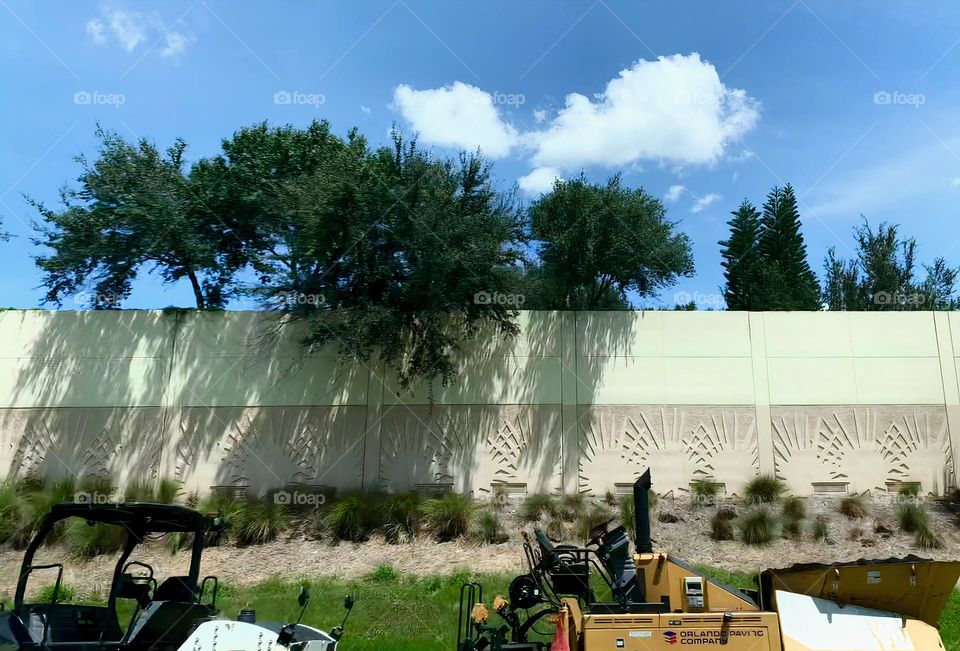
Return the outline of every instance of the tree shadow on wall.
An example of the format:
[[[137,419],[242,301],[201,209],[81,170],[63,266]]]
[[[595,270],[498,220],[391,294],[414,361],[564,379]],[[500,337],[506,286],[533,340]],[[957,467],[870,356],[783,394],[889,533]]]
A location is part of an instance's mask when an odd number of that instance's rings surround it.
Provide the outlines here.
[[[311,482],[331,458],[344,456],[331,447],[331,439],[345,439],[365,403],[366,376],[351,365],[331,363],[329,351],[300,359],[298,333],[290,329],[281,337],[265,337],[276,315],[244,312],[214,313],[174,310],[162,311],[7,312],[0,315],[3,332],[14,333],[6,357],[11,370],[10,408],[0,411],[0,428],[6,461],[0,468],[7,476],[110,477],[121,485],[161,477],[175,477],[189,490],[205,491],[214,485],[248,485],[260,489],[296,481]],[[337,474],[340,482],[359,484],[359,469],[351,468]],[[297,407],[305,402],[318,400],[334,406]]]

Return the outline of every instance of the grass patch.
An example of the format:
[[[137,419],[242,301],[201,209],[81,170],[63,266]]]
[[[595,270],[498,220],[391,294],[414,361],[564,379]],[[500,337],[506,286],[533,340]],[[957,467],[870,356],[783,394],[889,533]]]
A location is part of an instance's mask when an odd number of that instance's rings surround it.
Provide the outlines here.
[[[583,515],[587,507],[583,493],[576,493],[571,495],[566,495],[561,497],[557,513],[564,522],[574,522]]]
[[[275,540],[287,528],[289,521],[286,509],[271,500],[252,499],[232,503],[227,515],[230,526],[229,532],[238,546],[244,546],[262,544]]]
[[[371,494],[357,493],[345,496],[333,504],[321,522],[324,528],[335,538],[339,540],[358,542],[366,540],[372,532],[379,524],[379,511]]]
[[[782,522],[782,537],[799,542],[802,541],[802,521],[791,517],[785,517]]]
[[[926,549],[938,549],[942,547],[943,543],[939,536],[935,533],[928,523],[925,523],[917,530],[915,540],[916,544],[920,547]]]
[[[786,486],[781,480],[772,475],[761,475],[748,482],[745,488],[745,501],[749,504],[755,505],[772,503],[778,501],[783,493],[786,491]]]
[[[716,503],[716,499],[720,493],[723,485],[721,483],[709,480],[694,480],[691,484],[691,499],[693,507],[704,505],[712,505]]]
[[[734,530],[730,518],[725,517],[723,511],[719,510],[712,516],[710,523],[711,530],[710,537],[716,541],[725,541],[734,539]]]
[[[914,533],[919,531],[928,525],[928,519],[926,511],[918,503],[912,502],[902,502],[897,507],[897,520],[902,530],[909,533]]]
[[[742,572],[735,572],[710,566],[699,565],[694,568],[708,578],[734,588],[757,589],[756,579],[756,575]]]
[[[596,505],[581,516],[575,524],[574,529],[574,533],[579,540],[584,541],[588,540],[590,536],[590,531],[595,527],[611,519],[611,512],[606,506]]]
[[[838,510],[841,514],[850,519],[859,519],[865,517],[869,511],[865,499],[859,495],[854,495],[842,498],[838,505]]]
[[[822,515],[818,515],[814,520],[812,530],[812,536],[815,541],[819,542],[823,542],[827,541],[829,536],[828,523],[826,516]]]
[[[495,512],[489,511],[481,511],[477,516],[473,533],[480,542],[494,544],[498,544],[506,541],[508,537],[504,531],[499,517]]]
[[[61,583],[58,588],[55,583],[45,586],[40,589],[34,601],[36,603],[74,603],[76,598],[76,590],[70,585],[65,583]]]
[[[801,521],[807,517],[805,500],[796,496],[789,496],[784,499],[782,505],[782,513],[785,518]]]
[[[535,523],[545,518],[556,515],[558,512],[556,500],[553,496],[546,494],[532,494],[525,498],[520,507],[518,517],[519,520],[524,523]]]
[[[749,512],[741,518],[740,523],[741,540],[747,545],[762,546],[768,545],[775,537],[777,530],[776,519],[766,508],[760,507]]]
[[[436,539],[440,541],[448,541],[466,535],[476,507],[473,501],[469,496],[451,492],[424,502],[424,511],[426,526]]]
[[[627,530],[628,534],[632,539],[635,535],[636,527],[636,510],[634,500],[632,496],[624,496],[619,505],[619,520]]]
[[[331,580],[289,581],[274,579],[253,587],[235,588],[218,599],[223,614],[234,619],[239,610],[249,604],[256,608],[258,621],[293,621],[299,612],[296,600],[301,584],[310,589],[311,600],[303,619],[304,623],[328,631],[343,619],[343,597],[350,593],[355,599],[355,605],[346,626],[342,647],[356,651],[379,651],[386,648],[392,651],[447,651],[455,647],[460,585],[467,581],[480,581],[484,589],[484,596],[489,606],[496,594],[507,594],[507,588],[514,575],[474,575],[463,570],[448,576],[417,578],[401,575],[391,566],[381,566],[370,575],[354,581]],[[545,623],[537,627],[549,635],[532,637],[536,640],[549,643],[552,627]],[[501,622],[499,618],[492,614],[490,622]],[[397,615],[387,617],[385,613]]]

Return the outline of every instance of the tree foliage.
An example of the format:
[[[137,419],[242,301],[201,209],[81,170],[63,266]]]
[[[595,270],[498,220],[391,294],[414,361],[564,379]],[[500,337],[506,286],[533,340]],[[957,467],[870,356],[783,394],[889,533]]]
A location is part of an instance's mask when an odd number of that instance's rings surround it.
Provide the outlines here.
[[[393,147],[370,150],[365,141],[354,134],[345,141],[331,140],[314,170],[271,184],[266,204],[273,224],[267,246],[253,262],[261,278],[257,292],[265,302],[285,310],[309,324],[308,347],[332,345],[361,360],[376,356],[398,372],[402,386],[417,378],[452,379],[455,371],[453,353],[482,328],[491,327],[508,336],[517,333],[515,305],[497,298],[510,294],[521,252],[513,245],[520,233],[520,215],[512,195],[499,194],[492,185],[489,166],[479,156],[463,155],[456,161],[434,159],[395,133]]]
[[[728,239],[720,242],[722,262],[725,280],[724,297],[728,310],[759,310],[758,293],[760,286],[762,269],[758,243],[760,228],[760,214],[746,198],[737,210],[732,212],[733,218],[727,223],[730,227],[730,235]]]
[[[675,230],[676,224],[668,221],[662,203],[641,189],[633,190],[623,187],[619,174],[603,185],[589,183],[583,176],[567,181],[557,181],[552,191],[534,202],[529,208],[532,239],[538,243],[539,264],[530,272],[546,309],[622,309],[630,305],[628,291],[645,298],[676,282],[678,277],[693,275],[693,261],[688,236]]]
[[[762,259],[759,298],[762,310],[819,310],[819,288],[816,277],[808,263],[805,241],[800,231],[801,223],[795,193],[791,185],[787,184],[782,188],[774,187],[768,195],[762,209],[758,239],[758,250]]]
[[[903,238],[899,232],[899,226],[882,223],[874,231],[865,219],[863,224],[855,229],[856,257],[848,260],[838,257],[835,247],[829,250],[824,263],[823,302],[832,310],[949,310],[957,308],[956,286],[958,270],[948,266],[944,258],[937,258],[929,265],[924,267],[925,274],[922,279],[918,278],[918,266],[916,260],[916,241],[912,238]]]
[[[782,188],[774,187],[769,193],[760,213],[747,199],[743,201],[729,222],[730,232],[728,239],[720,242],[725,281],[723,291],[728,310],[819,310],[819,288],[816,277],[809,266],[794,189],[789,184]]]
[[[185,171],[186,144],[179,140],[163,153],[145,139],[131,145],[115,133],[96,131],[101,143],[97,160],[91,165],[81,156],[77,160],[83,168],[77,188],[64,188],[61,193],[64,209],[52,210],[34,201],[43,221],[37,242],[52,251],[37,258],[37,263],[44,274],[46,301],[59,304],[67,297],[92,286],[92,307],[115,308],[130,294],[132,281],[145,266],[158,272],[166,283],[189,279],[198,308],[223,308],[231,292],[230,283],[241,263],[232,256],[238,242],[230,228],[209,205],[214,184],[201,168],[195,175]]]

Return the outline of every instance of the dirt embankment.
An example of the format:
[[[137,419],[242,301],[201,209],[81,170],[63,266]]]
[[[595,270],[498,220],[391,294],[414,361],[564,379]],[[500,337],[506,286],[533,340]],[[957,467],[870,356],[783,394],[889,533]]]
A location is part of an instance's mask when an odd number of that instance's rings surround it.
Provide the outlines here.
[[[940,549],[918,549],[913,535],[899,531],[893,504],[873,499],[868,516],[851,521],[838,513],[836,499],[811,499],[807,501],[808,516],[804,524],[804,541],[778,539],[766,547],[750,547],[736,541],[715,542],[708,537],[711,508],[693,509],[682,502],[660,498],[651,526],[657,547],[693,565],[710,565],[730,570],[750,572],[802,562],[824,562],[896,557],[911,554],[943,560],[960,558],[959,506],[950,502],[929,502],[930,523],[944,544]],[[461,568],[484,573],[509,573],[523,571],[523,551],[517,535],[501,545],[481,545],[465,542],[436,543],[426,539],[395,545],[376,540],[358,544],[344,543],[333,545],[322,541],[293,539],[243,548],[228,546],[207,549],[201,575],[212,574],[233,585],[254,585],[276,576],[292,579],[303,577],[334,577],[349,579],[363,577],[382,565],[390,565],[404,575],[448,575]],[[82,593],[105,592],[113,570],[113,557],[101,557],[87,562],[71,561],[59,547],[42,549],[35,562],[65,562],[64,581]],[[184,573],[190,555],[185,551],[173,556],[160,541],[143,548],[137,558],[153,565],[159,577]],[[21,552],[11,550],[0,552],[0,599],[11,598],[20,568]],[[816,514],[828,515],[829,541],[812,543],[809,529]],[[53,583],[55,575],[50,573],[30,582],[34,588]],[[670,513],[680,516],[677,523],[659,522],[659,513]]]

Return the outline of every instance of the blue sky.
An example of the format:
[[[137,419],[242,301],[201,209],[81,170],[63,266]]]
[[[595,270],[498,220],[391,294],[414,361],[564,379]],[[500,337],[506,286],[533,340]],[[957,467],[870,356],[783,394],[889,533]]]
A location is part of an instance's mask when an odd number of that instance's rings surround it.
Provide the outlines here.
[[[812,265],[819,272],[828,246],[848,255],[859,216],[899,223],[918,240],[922,261],[941,255],[960,267],[960,4],[949,1],[875,3],[818,1],[636,3],[611,0],[488,0],[484,2],[385,0],[272,3],[199,1],[105,2],[0,0],[0,54],[4,63],[0,216],[14,238],[0,245],[3,265],[0,306],[35,308],[42,297],[29,224],[36,217],[22,195],[54,203],[59,186],[77,177],[76,155],[93,152],[95,123],[132,138],[145,136],[163,147],[182,136],[192,158],[215,153],[222,137],[259,120],[305,126],[313,117],[327,118],[339,134],[356,125],[374,142],[385,142],[390,125],[396,122],[441,153],[477,146],[494,158],[496,175],[505,188],[519,182],[529,198],[554,177],[580,173],[599,181],[622,168],[626,183],[665,198],[670,215],[693,239],[697,273],[649,304],[694,298],[703,307],[716,307],[722,279],[717,242],[725,236],[728,213],[745,197],[759,204],[771,186],[789,181],[797,187]],[[124,307],[147,308],[193,304],[189,286],[163,287],[155,278],[143,277]]]

